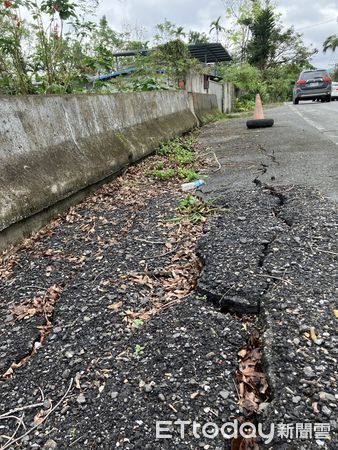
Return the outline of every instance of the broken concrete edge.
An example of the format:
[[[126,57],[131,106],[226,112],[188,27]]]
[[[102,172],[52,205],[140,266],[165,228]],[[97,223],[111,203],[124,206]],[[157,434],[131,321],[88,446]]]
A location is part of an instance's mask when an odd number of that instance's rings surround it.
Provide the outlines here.
[[[212,115],[216,112],[214,105],[218,103],[216,96],[207,94],[191,94],[181,91],[161,91],[155,92],[102,95],[64,95],[0,97],[0,111],[3,118],[0,124],[0,162],[2,169],[0,176],[0,251],[17,244],[24,238],[37,231],[54,217],[87,196],[86,189],[108,181],[129,165],[138,161],[154,152],[161,143],[192,130],[202,123],[198,118],[205,114]]]

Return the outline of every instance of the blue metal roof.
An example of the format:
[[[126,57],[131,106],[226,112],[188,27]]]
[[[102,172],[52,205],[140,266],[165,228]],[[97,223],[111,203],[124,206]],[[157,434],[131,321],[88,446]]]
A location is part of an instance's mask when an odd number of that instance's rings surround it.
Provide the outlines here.
[[[127,75],[135,72],[137,70],[134,68],[127,68],[129,69],[124,69],[110,73],[106,74],[98,75],[94,77],[91,78],[91,81],[103,81],[115,78],[119,76]]]

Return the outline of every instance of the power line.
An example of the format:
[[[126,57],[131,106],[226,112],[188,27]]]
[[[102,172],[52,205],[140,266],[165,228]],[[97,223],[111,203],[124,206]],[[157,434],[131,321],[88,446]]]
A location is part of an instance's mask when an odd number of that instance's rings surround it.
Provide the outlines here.
[[[296,29],[296,31],[300,31],[311,28],[319,26],[323,24],[326,24],[332,22],[338,22],[338,16],[334,19],[332,19],[325,21],[310,25]]]

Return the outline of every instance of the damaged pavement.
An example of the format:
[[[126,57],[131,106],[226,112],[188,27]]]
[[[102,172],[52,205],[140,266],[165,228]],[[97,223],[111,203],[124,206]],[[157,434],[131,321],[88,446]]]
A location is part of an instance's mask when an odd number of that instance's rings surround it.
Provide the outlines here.
[[[0,268],[1,303],[0,332],[0,448],[5,449],[171,449],[337,449],[338,376],[337,367],[337,290],[338,219],[336,202],[325,197],[332,192],[329,184],[319,178],[319,185],[293,180],[275,146],[271,147],[271,132],[282,133],[282,129],[243,133],[244,119],[207,125],[202,131],[198,145],[200,153],[211,153],[220,164],[220,169],[210,170],[201,197],[206,201],[212,198],[218,214],[199,224],[178,219],[179,182],[149,182],[144,175],[151,160],[144,161],[121,178],[105,186],[13,252],[5,255]],[[225,439],[220,435],[212,439],[195,432],[187,425],[185,434],[173,423],[178,420],[221,425],[235,420],[261,424],[267,435],[272,425],[318,424],[311,437],[305,432],[298,438],[277,433],[268,444],[258,438],[247,442]],[[156,421],[166,421],[171,439],[156,438]],[[330,432],[325,436],[321,424],[329,424]]]

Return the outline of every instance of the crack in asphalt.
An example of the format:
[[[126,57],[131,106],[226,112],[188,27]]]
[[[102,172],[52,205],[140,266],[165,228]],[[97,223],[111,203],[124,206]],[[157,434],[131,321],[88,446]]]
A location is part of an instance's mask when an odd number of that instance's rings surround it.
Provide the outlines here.
[[[66,287],[75,279],[78,272],[75,272],[68,280],[66,284],[62,284],[57,288],[60,288],[60,294],[53,305],[53,309],[51,313],[47,315],[46,311],[44,311],[44,318],[45,320],[43,324],[37,327],[39,331],[33,339],[33,342],[30,349],[24,354],[11,363],[2,375],[0,375],[0,382],[3,382],[13,378],[17,370],[21,369],[28,364],[30,360],[34,357],[44,344],[44,343],[53,329],[55,317],[55,305],[62,300],[62,294]],[[43,299],[45,300],[48,289],[47,289]]]
[[[256,331],[259,344],[256,350],[262,353],[262,362],[260,366],[260,371],[261,377],[265,378],[268,384],[268,396],[260,401],[266,405],[272,403],[273,397],[273,389],[270,381],[269,370],[264,358],[265,346],[263,345],[262,338],[265,329],[268,325],[265,314],[262,314],[261,307],[262,298],[263,300],[280,280],[274,277],[270,270],[265,269],[265,264],[266,260],[273,251],[272,246],[278,238],[285,231],[281,231],[274,234],[272,238],[263,242],[263,248],[258,260],[257,267],[260,269],[264,269],[266,274],[270,276],[267,280],[267,284],[258,301],[256,307],[253,308],[249,298],[242,297],[235,295],[228,295],[231,288],[226,291],[221,297],[212,291],[209,291],[198,286],[197,290],[201,293],[207,296],[208,299],[217,304],[223,313],[231,313],[238,321],[238,305],[242,308],[246,306],[244,314],[249,316],[253,314],[260,316],[261,323],[259,327]],[[263,184],[257,177],[253,181],[257,188],[268,190],[271,195],[279,201],[277,207],[270,207],[276,219],[291,227],[293,223],[282,216],[283,208],[287,203],[287,197],[274,187]],[[241,415],[238,416],[239,424],[244,422],[248,424],[248,433],[250,436],[250,424],[256,429],[259,422],[260,412],[247,410],[243,405]],[[250,438],[246,439],[242,437],[241,438],[233,439],[231,448],[251,448],[257,450],[261,449],[258,438]],[[245,394],[239,382],[237,384],[240,400],[245,406]],[[203,271],[206,265],[205,259],[200,252],[198,255],[203,264]],[[253,393],[249,384],[249,396]],[[258,389],[257,397],[259,400],[259,386]],[[248,338],[249,342],[253,335]],[[238,361],[240,366],[240,358]]]
[[[270,158],[274,164],[280,165],[280,163],[277,159],[275,155],[275,150],[272,150],[272,153],[268,153],[268,150],[264,148],[261,144],[258,144],[258,148],[264,152],[266,156]]]

